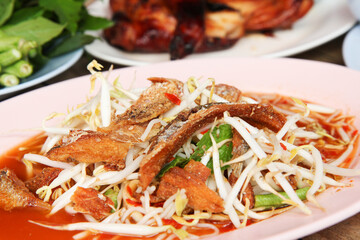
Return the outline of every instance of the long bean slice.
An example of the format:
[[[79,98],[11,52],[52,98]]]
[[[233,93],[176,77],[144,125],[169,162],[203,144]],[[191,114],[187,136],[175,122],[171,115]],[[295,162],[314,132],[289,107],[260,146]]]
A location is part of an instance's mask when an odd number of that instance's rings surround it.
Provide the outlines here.
[[[3,68],[4,67],[8,66],[14,63],[22,58],[22,55],[20,51],[14,48],[9,50],[8,50],[4,52],[0,53],[0,64]]]
[[[263,195],[255,195],[255,203],[254,207],[256,208],[260,207],[271,208],[275,208],[284,206],[287,204],[284,204],[282,199],[274,194],[265,194]],[[298,196],[301,200],[305,200],[306,198],[306,194],[309,189],[309,187],[304,187],[306,188],[301,188],[295,191]],[[289,199],[288,195],[284,192],[280,192],[281,195],[288,199]]]
[[[11,74],[3,73],[5,74],[0,75],[0,86],[9,87],[18,85],[20,82],[19,77],[18,79],[15,75]]]
[[[19,78],[25,78],[29,76],[33,73],[33,66],[28,62],[24,60],[20,60],[13,64],[4,68],[4,72],[15,75],[16,76]]]
[[[0,36],[0,52],[3,52],[11,49],[16,47],[20,39],[19,37],[10,36],[4,35],[5,36]]]

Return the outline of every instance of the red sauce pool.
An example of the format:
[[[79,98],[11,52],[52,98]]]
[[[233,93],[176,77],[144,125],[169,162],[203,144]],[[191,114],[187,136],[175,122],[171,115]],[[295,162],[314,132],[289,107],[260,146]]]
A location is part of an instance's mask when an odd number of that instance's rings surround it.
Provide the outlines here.
[[[73,236],[81,231],[64,231],[54,230],[36,225],[28,220],[46,224],[65,224],[85,221],[85,218],[80,214],[71,215],[62,210],[52,216],[48,216],[42,212],[29,208],[25,209],[17,209],[10,211],[5,211],[0,208],[0,239],[36,240],[62,240],[73,239]],[[32,138],[12,149],[0,157],[0,169],[7,167],[8,168],[14,171],[19,178],[24,181],[29,178],[26,173],[26,169],[24,164],[21,160],[24,154],[29,153],[36,153],[40,151],[42,145],[47,137],[39,135]],[[151,240],[156,239],[157,236],[149,237],[142,237],[116,236],[109,234],[102,234],[101,236],[91,235],[82,239],[85,240],[95,239],[100,240],[121,240],[119,239],[134,240],[147,239]],[[234,230],[234,226],[228,221],[216,224],[221,233]],[[201,235],[212,233],[212,230],[208,229],[202,230],[190,230],[188,231],[194,234]],[[170,222],[163,224],[170,224],[176,226],[177,223],[173,220],[169,220]],[[37,172],[41,171],[41,167],[33,170]],[[249,220],[247,224],[252,224]]]
[[[5,211],[0,208],[0,239],[42,240],[46,240],[50,238],[53,240],[58,240],[71,239],[76,232],[51,230],[47,228],[41,227],[29,222],[29,220],[45,223],[67,223],[85,221],[84,217],[80,214],[72,215],[67,214],[65,211],[60,211],[49,218],[47,215],[42,212],[29,208],[23,209],[15,209],[11,211]],[[0,157],[0,169],[6,167],[14,171],[21,180],[25,180],[28,178],[26,172],[25,166],[21,160],[24,154],[29,153],[39,152],[41,146],[45,140],[44,136],[40,135],[32,138],[9,151]],[[38,168],[34,171],[36,172],[42,170]]]
[[[73,239],[73,236],[80,231],[63,231],[53,230],[33,224],[28,220],[30,220],[47,224],[62,224],[86,221],[81,214],[70,215],[63,210],[51,216],[50,217],[43,213],[30,208],[25,209],[18,209],[8,212],[0,209],[0,239],[42,240],[46,240],[50,239],[55,240],[60,240]],[[14,171],[19,178],[24,181],[30,177],[26,173],[25,165],[21,160],[24,154],[29,153],[36,153],[40,151],[42,145],[47,137],[39,135],[23,143],[9,151],[0,157],[0,169],[6,167]],[[97,240],[111,240],[124,239],[128,240],[151,239],[156,239],[157,236],[151,237],[132,237],[116,236],[107,234],[103,234],[100,236],[96,236]],[[221,234],[235,229],[233,225],[228,221],[216,224],[215,225],[219,228]],[[356,151],[355,149],[342,165],[342,167],[348,167],[355,156]],[[189,232],[198,235],[210,234],[213,230],[203,230],[189,230]],[[331,156],[335,157],[341,155],[341,152],[322,152],[323,155]],[[41,167],[33,169],[35,173],[41,171]],[[93,239],[95,235],[90,235],[84,239]],[[358,146],[359,140],[358,138],[354,146]],[[248,221],[248,226],[254,222]]]

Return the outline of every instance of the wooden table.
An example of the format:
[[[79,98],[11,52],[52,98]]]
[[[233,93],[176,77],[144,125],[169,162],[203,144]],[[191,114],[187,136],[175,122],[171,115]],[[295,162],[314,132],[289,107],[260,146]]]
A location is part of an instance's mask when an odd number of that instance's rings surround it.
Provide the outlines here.
[[[344,221],[326,229],[303,238],[303,240],[316,240],[320,239],[323,240],[332,239],[341,240],[360,239],[360,213],[354,213],[356,215]],[[312,60],[331,63],[340,65],[344,65],[344,61],[342,57],[342,52],[341,52],[344,35],[343,35],[321,46],[303,53],[292,56],[292,58]],[[26,90],[16,93],[16,95],[41,87],[56,83],[61,81],[65,81],[72,78],[89,74],[86,68],[87,64],[94,58],[89,55],[85,52],[80,60],[67,71],[45,82]],[[104,69],[108,69],[111,64],[103,61],[98,61],[104,65]],[[120,68],[125,66],[114,65],[114,68]]]

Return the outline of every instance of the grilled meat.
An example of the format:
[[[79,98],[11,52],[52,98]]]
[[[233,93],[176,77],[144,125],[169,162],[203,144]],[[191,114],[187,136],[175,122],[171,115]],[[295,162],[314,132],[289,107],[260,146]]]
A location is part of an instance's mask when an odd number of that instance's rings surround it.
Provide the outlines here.
[[[172,0],[171,4],[175,10],[175,14],[177,21],[177,25],[172,39],[170,43],[170,58],[175,60],[176,59],[182,58],[196,51],[196,50],[202,43],[204,38],[205,32],[205,21],[204,17],[205,11],[205,0]]]
[[[259,30],[269,30],[279,28],[288,28],[296,21],[305,15],[309,11],[313,4],[313,0],[208,0],[213,3],[224,4],[229,6],[235,9],[241,13],[245,20],[245,29],[250,31]]]
[[[232,46],[248,31],[260,31],[291,27],[293,23],[304,16],[311,8],[314,0],[173,0],[169,1],[161,0],[110,0],[110,7],[113,13],[114,26],[103,31],[105,38],[110,44],[130,52],[170,52],[170,59],[179,59],[193,53],[221,50]]]

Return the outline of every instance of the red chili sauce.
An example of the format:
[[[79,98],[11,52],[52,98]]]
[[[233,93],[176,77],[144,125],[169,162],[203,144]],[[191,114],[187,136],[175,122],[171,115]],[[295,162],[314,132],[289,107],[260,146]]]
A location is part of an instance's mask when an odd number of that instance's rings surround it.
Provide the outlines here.
[[[15,209],[11,211],[5,211],[0,208],[0,239],[43,240],[60,240],[73,239],[74,235],[81,231],[64,231],[54,230],[36,225],[28,220],[46,224],[66,224],[86,221],[82,214],[78,214],[72,215],[62,210],[49,217],[46,213],[30,208],[23,208],[21,209]],[[29,153],[38,153],[46,138],[45,136],[35,136],[4,154],[5,155],[0,156],[0,169],[7,167],[15,172],[18,177],[25,182],[28,178],[26,171],[25,164],[21,161],[24,154]],[[124,239],[129,240],[144,239],[144,237],[116,236],[109,234],[96,235],[90,233],[88,236],[82,239],[92,239],[96,236],[97,240]],[[225,221],[221,222],[211,222],[218,227],[221,233],[230,231],[235,229],[233,225],[230,221]],[[188,232],[199,235],[204,235],[212,233],[211,229],[191,230]],[[175,220],[169,219],[171,220],[164,220],[164,224],[173,225],[176,229],[181,227]],[[40,172],[42,168],[41,166],[37,166],[34,170],[35,173]],[[152,237],[145,237],[147,239],[156,239],[157,235]],[[247,225],[251,224],[252,220],[248,220]]]

